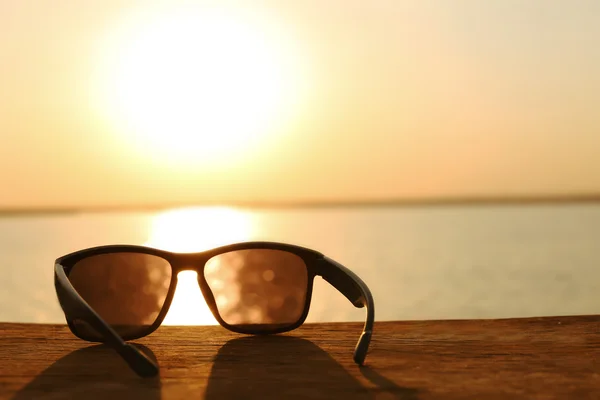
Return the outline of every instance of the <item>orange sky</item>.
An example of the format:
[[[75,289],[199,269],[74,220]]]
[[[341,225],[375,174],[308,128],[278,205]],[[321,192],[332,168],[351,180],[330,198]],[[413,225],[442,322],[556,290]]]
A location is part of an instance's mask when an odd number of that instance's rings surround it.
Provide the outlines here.
[[[191,12],[178,12],[174,2],[71,1],[67,2],[11,1],[0,5],[0,209],[166,204],[164,203],[388,199],[393,198],[600,192],[600,74],[599,2],[546,0],[490,2],[468,1],[258,1],[250,11],[242,2],[218,2],[219,16],[210,31],[192,30],[183,36],[169,35],[169,27],[206,25],[206,0]],[[183,59],[193,54],[193,89],[203,93],[202,101],[186,92],[186,72],[165,62],[174,54]],[[122,115],[144,125],[133,134],[131,126],[110,118],[123,93],[132,96]],[[229,78],[240,74],[244,78],[228,89],[220,103],[218,92]],[[123,71],[126,57],[131,59],[129,75],[111,75],[106,71]],[[140,92],[150,83],[157,98]],[[190,50],[183,55],[171,52],[179,46]],[[212,44],[214,53],[194,50]],[[180,25],[173,15],[189,15]],[[168,17],[171,25],[159,25]],[[107,98],[97,94],[106,88]]]

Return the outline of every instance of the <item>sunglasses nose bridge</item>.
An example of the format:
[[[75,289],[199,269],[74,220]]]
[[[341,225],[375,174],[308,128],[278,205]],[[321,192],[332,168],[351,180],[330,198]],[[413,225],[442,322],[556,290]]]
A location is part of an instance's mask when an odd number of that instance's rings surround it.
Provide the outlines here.
[[[180,255],[177,259],[171,262],[173,268],[175,273],[178,273],[182,271],[195,271],[199,276],[203,273],[204,266],[208,260],[206,256],[202,255],[190,254],[183,254],[185,255]]]

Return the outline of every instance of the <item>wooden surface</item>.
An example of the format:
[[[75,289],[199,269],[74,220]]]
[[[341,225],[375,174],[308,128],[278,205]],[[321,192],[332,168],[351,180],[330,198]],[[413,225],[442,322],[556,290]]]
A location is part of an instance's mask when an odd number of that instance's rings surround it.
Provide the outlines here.
[[[91,345],[72,336],[66,326],[15,324],[0,324],[0,399],[54,399],[71,398],[100,399],[132,399],[243,398],[309,398],[456,399],[463,398],[486,399],[600,399],[600,316],[499,320],[400,322],[376,322],[371,351],[367,359],[367,366],[360,368],[352,363],[352,351],[361,329],[361,324],[332,324],[306,325],[292,334],[267,337],[251,337],[229,333],[221,327],[162,327],[152,335],[138,342],[154,354],[161,368],[160,377],[152,379],[136,377],[114,351],[99,345]]]

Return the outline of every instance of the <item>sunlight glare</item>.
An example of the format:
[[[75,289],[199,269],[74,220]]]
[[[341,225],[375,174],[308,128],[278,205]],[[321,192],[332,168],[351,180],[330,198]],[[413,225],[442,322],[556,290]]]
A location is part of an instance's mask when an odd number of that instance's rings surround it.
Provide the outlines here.
[[[170,210],[159,214],[153,218],[149,238],[144,245],[171,251],[182,252],[198,252],[226,244],[250,240],[252,233],[252,226],[249,214],[232,208],[224,207],[196,207]],[[216,324],[214,317],[206,304],[197,280],[197,273],[193,271],[183,271],[178,274],[177,286],[174,298],[169,311],[163,323],[167,325],[209,325]]]
[[[238,161],[231,156],[240,156],[258,145],[264,146],[268,142],[266,134],[276,131],[275,126],[283,122],[298,105],[305,87],[302,70],[303,60],[299,50],[281,26],[255,12],[249,12],[240,5],[236,8],[194,5],[185,3],[153,8],[149,5],[124,19],[107,37],[103,44],[99,74],[94,80],[100,95],[99,107],[108,112],[109,120],[116,124],[120,137],[129,139],[134,150],[161,161],[214,164],[226,158],[227,162]]]
[[[252,233],[252,226],[249,213],[229,207],[191,207],[164,211],[153,218],[147,245],[165,250],[179,252],[198,252],[222,245],[249,240]]]
[[[217,322],[205,301],[197,281],[197,273],[194,271],[181,271],[177,277],[177,286],[174,298],[168,313],[163,322],[164,325],[215,325]]]

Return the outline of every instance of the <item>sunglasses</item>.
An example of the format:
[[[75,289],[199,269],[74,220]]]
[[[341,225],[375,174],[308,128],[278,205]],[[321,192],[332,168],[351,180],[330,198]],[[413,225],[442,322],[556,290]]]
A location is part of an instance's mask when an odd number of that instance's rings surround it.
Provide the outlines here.
[[[178,272],[191,269],[197,272],[199,285],[207,304],[218,323],[230,331],[247,334],[274,334],[290,331],[302,325],[309,311],[314,278],[319,275],[342,293],[357,308],[367,307],[367,317],[362,334],[355,348],[353,361],[362,366],[368,350],[374,321],[374,302],[369,289],[359,277],[347,268],[317,251],[289,244],[268,242],[248,242],[229,245],[197,253],[177,253],[136,245],[111,245],[85,249],[58,258],[55,263],[55,289],[69,327],[75,336],[87,341],[102,342],[114,348],[139,376],[155,376],[158,372],[158,366],[135,347],[124,342],[149,335],[160,326],[170,307],[175,291]]]

